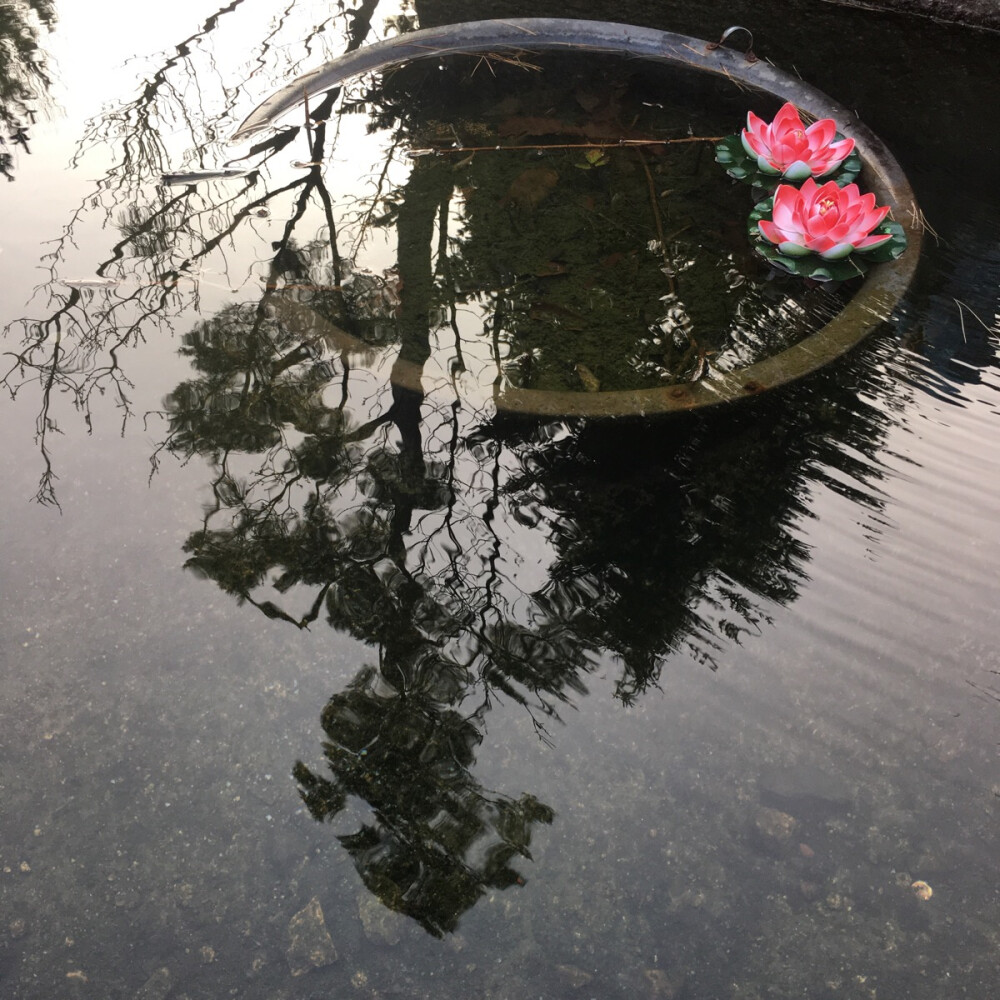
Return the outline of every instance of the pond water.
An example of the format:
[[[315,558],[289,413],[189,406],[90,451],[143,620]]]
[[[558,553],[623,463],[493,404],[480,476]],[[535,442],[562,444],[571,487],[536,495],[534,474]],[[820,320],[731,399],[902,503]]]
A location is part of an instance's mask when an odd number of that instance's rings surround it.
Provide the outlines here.
[[[616,422],[512,419],[495,406],[505,386],[591,390],[707,379],[818,326],[851,290],[808,289],[768,275],[730,219],[739,193],[694,145],[594,150],[594,128],[693,139],[737,128],[754,95],[660,80],[635,64],[470,57],[351,83],[319,125],[293,114],[254,151],[225,141],[251,109],[289,78],[355,46],[408,29],[484,16],[481,5],[429,0],[412,4],[179,0],[138,20],[132,5],[106,0],[100,17],[57,1],[55,31],[36,30],[48,63],[6,62],[7,152],[0,196],[0,318],[4,331],[3,707],[0,722],[0,996],[15,998],[488,998],[641,997],[688,1000],[990,997],[999,976],[1000,739],[1000,499],[1000,246],[994,139],[982,125],[1000,102],[995,35],[810,2],[490,4],[489,16],[568,16],[620,20],[710,39],[736,21],[753,28],[757,52],[851,107],[886,142],[909,175],[929,227],[917,281],[903,305],[858,351],[787,389],[684,418]],[[163,184],[163,175],[225,166],[241,175]],[[17,2],[0,11],[0,33],[23,36]],[[35,121],[17,106],[16,80],[34,88]],[[532,148],[490,154],[500,138]],[[624,360],[604,372],[608,341]]]

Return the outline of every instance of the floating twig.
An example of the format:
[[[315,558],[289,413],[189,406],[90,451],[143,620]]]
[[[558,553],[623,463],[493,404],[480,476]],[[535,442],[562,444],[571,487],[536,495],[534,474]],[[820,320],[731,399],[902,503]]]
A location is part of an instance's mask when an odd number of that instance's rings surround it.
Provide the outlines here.
[[[968,344],[965,327],[963,309],[967,309],[970,313],[988,334],[995,335],[997,330],[988,326],[982,318],[966,303],[954,297],[953,300],[959,308],[959,313],[960,325],[963,336],[963,341]]]
[[[460,153],[467,154],[477,152],[502,151],[592,149],[609,149],[623,147],[640,147],[652,145],[683,144],[702,142],[719,142],[723,136],[704,137],[689,136],[680,138],[662,139],[621,139],[613,141],[598,141],[578,143],[561,143],[497,144],[485,146],[422,147],[408,150],[407,155],[411,157],[451,153]]]

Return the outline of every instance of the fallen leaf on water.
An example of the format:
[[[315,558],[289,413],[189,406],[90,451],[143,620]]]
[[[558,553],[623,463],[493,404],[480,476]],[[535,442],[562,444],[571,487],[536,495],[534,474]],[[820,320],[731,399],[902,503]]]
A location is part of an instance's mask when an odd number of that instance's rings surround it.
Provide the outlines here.
[[[559,320],[559,325],[569,330],[582,330],[585,325],[585,319],[579,312],[556,303],[543,300],[535,303],[531,307],[528,314],[534,319],[555,318]]]
[[[535,136],[548,135],[580,135],[582,130],[578,127],[554,117],[546,116],[535,116],[513,115],[499,123],[498,134],[503,137],[531,135]]]
[[[513,202],[522,207],[533,209],[550,194],[557,184],[559,177],[558,173],[554,168],[546,166],[528,167],[516,177],[509,187],[504,203]]]
[[[549,277],[567,273],[568,269],[564,263],[556,261],[547,261],[536,269],[533,273],[535,277]]]
[[[589,169],[606,165],[610,161],[601,148],[595,148],[587,151],[584,155],[583,162],[579,162],[573,165],[580,169]]]
[[[578,87],[574,93],[574,98],[583,110],[588,112],[592,112],[598,108],[606,98],[596,92],[588,90],[582,87]]]
[[[600,392],[600,381],[592,371],[584,363],[576,363],[575,370],[586,391],[591,392]]]

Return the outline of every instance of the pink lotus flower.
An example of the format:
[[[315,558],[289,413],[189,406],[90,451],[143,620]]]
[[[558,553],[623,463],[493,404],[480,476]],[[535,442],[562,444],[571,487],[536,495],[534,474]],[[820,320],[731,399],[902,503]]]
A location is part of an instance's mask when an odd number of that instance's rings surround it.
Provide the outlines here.
[[[841,188],[832,180],[820,186],[809,177],[800,189],[786,184],[779,185],[774,195],[772,219],[758,221],[759,231],[767,241],[777,246],[779,253],[791,257],[799,257],[814,253],[827,260],[839,260],[856,250],[864,251],[889,240],[892,234],[871,235],[872,230],[884,220],[889,211],[888,206],[876,207],[876,197],[871,192],[861,195],[857,186],[853,183]]]
[[[833,119],[822,119],[806,128],[793,104],[787,102],[778,112],[770,126],[752,112],[748,112],[747,127],[741,134],[742,144],[749,155],[756,158],[759,169],[765,173],[782,176],[788,180],[797,182],[810,177],[821,177],[830,173],[842,164],[854,149],[854,139],[835,140],[836,128]]]

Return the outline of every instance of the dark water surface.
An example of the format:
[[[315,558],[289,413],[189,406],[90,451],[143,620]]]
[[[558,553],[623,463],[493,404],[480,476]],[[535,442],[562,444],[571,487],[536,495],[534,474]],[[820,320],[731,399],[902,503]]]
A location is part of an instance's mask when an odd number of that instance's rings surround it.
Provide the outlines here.
[[[992,997],[1000,976],[999,574],[1000,249],[993,121],[1000,94],[996,36],[813,3],[419,3],[403,11],[369,0],[352,12],[330,3],[184,0],[136,18],[133,6],[109,2],[102,17],[56,4],[56,32],[37,31],[53,77],[47,87],[29,53],[6,64],[6,182],[0,179],[0,319],[4,327],[3,711],[0,720],[0,996],[13,998],[596,998],[929,1000]],[[589,389],[706,377],[814,328],[838,303],[768,277],[748,252],[728,181],[718,184],[697,144],[591,157],[576,144],[633,130],[675,138],[737,128],[750,95],[669,85],[633,65],[469,58],[356,83],[308,134],[298,115],[240,166],[250,175],[164,186],[162,173],[217,168],[252,151],[224,141],[255,104],[296,72],[393,31],[477,17],[532,15],[619,19],[707,38],[736,21],[753,28],[757,51],[853,108],[898,155],[931,227],[917,284],[897,315],[855,353],[807,381],[733,409],[664,422],[515,421],[496,415],[492,384]],[[408,157],[407,150],[517,142],[573,149]],[[0,31],[26,42],[15,4],[0,15]],[[603,372],[608,343],[625,360]]]

